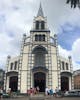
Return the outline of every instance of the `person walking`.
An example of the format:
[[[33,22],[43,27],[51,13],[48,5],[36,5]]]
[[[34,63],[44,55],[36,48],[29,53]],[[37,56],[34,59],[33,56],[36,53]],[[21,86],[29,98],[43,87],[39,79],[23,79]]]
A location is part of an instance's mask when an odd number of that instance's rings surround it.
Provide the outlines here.
[[[49,95],[50,93],[49,88],[47,86],[45,89],[45,95]]]
[[[0,88],[0,100],[2,100],[3,90],[4,89]]]
[[[50,91],[50,95],[51,95],[55,94],[53,93],[53,89],[51,87]]]
[[[57,88],[56,86],[55,93],[57,95],[55,95],[57,98],[59,91],[58,86]]]
[[[39,90],[39,86],[36,87],[37,93],[39,93],[40,89]]]

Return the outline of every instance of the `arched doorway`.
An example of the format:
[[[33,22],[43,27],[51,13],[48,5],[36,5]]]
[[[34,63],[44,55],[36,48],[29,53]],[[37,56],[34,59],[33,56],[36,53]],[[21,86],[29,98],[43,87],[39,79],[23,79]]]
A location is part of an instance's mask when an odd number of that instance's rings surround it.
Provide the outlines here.
[[[35,87],[39,86],[40,90],[40,92],[44,92],[45,91],[46,83],[46,77],[45,73],[42,72],[38,72],[34,74],[34,87]]]
[[[61,76],[61,90],[63,91],[67,90],[68,92],[69,88],[69,78],[65,76]]]
[[[10,76],[9,83],[9,88],[11,88],[11,91],[16,92],[18,89],[18,77],[16,76],[12,76],[11,78]]]

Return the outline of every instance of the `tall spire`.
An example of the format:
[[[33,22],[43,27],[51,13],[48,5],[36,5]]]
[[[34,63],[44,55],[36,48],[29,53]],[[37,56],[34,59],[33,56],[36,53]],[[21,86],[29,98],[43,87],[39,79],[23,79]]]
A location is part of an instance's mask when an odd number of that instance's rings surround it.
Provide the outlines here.
[[[43,11],[42,8],[41,3],[40,1],[40,6],[38,12],[37,17],[40,16],[44,17]]]

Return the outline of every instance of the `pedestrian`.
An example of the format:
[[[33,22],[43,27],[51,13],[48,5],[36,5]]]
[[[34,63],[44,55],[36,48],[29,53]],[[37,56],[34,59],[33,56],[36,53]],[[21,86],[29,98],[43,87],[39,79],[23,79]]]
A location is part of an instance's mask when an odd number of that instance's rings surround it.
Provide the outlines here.
[[[33,88],[30,88],[30,94],[32,97],[33,93]]]
[[[47,86],[45,89],[45,95],[49,95],[50,93],[49,88]]]
[[[50,91],[50,95],[53,95],[53,89],[52,88],[48,91]]]
[[[57,86],[55,90],[56,93],[60,91],[59,90]]]
[[[0,100],[2,99],[3,91],[2,87],[1,89],[0,87]]]
[[[33,88],[34,94],[37,94],[37,92],[36,88]]]
[[[57,88],[56,86],[55,93],[57,95],[55,95],[57,98],[59,91],[58,86]]]
[[[36,88],[37,93],[39,93],[39,89],[40,90],[38,85]]]

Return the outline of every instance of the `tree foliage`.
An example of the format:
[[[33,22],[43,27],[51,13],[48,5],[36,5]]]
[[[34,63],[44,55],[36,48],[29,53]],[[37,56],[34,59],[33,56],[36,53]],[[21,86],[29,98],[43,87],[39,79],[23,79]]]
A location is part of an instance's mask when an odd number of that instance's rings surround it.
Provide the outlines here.
[[[69,4],[70,3],[71,4],[71,8],[74,8],[79,7],[80,9],[80,0],[67,0],[66,3]]]

